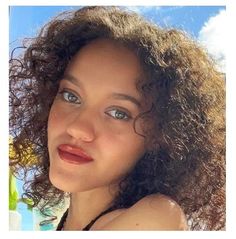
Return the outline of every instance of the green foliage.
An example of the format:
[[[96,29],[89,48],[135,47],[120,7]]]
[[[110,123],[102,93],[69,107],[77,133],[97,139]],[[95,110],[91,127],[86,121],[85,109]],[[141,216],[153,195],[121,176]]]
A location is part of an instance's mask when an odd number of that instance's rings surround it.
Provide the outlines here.
[[[15,210],[17,209],[18,197],[18,193],[16,185],[16,180],[14,176],[11,172],[10,170],[9,175],[9,210]]]
[[[17,210],[17,203],[20,202],[24,203],[26,204],[28,209],[31,210],[32,210],[33,206],[33,202],[31,199],[25,198],[19,198],[19,195],[17,189],[16,183],[16,179],[10,169],[9,174],[9,210]],[[22,162],[26,165],[30,167],[36,163],[37,161],[37,159],[33,153],[32,145],[29,142],[29,146],[24,150],[22,150]],[[9,154],[10,162],[13,161],[14,161],[14,159],[17,155],[14,149],[13,144],[13,139],[11,136],[9,139]],[[23,147],[24,146],[20,147],[23,148]]]
[[[14,175],[13,175],[11,171],[9,173],[9,210],[17,210],[17,204],[20,202],[25,203],[30,211],[32,211],[33,205],[33,201],[31,199],[25,198],[19,198],[19,196],[16,184],[16,179]]]
[[[21,198],[17,201],[20,202],[25,203],[27,205],[27,209],[31,211],[32,211],[33,205],[33,201],[31,199],[27,198]]]

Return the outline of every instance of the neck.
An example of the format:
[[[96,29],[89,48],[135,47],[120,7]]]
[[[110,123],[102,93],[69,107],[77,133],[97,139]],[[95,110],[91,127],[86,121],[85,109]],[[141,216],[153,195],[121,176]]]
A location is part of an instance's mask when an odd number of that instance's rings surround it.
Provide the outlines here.
[[[94,189],[89,191],[72,193],[70,199],[70,204],[67,218],[66,222],[64,226],[64,230],[81,230],[87,225],[95,218],[101,213],[110,207],[112,202],[115,197],[117,190],[117,185],[112,187],[103,187]]]

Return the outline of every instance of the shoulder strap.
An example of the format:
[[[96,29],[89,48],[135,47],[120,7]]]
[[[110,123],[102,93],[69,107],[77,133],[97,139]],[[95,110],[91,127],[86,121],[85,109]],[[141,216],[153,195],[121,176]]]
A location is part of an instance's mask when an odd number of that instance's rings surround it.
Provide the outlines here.
[[[86,226],[81,230],[85,231],[89,231],[89,230],[92,226],[99,218],[107,213],[112,211],[114,209],[111,207],[104,211],[100,214],[94,219]],[[61,219],[56,229],[56,231],[60,231],[62,230],[68,214],[68,209],[67,209],[61,218]]]
[[[67,209],[61,218],[61,219],[56,229],[56,231],[61,231],[62,230],[68,214],[68,209]]]
[[[89,230],[92,226],[99,218],[107,213],[112,211],[113,210],[112,206],[111,208],[108,208],[108,209],[104,211],[100,214],[94,219],[86,226],[81,230],[85,231],[89,231]]]

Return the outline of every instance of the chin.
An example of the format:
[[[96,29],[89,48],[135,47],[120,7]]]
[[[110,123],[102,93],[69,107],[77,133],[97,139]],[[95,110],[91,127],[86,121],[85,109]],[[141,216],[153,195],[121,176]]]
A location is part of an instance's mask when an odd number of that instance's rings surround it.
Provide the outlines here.
[[[80,190],[79,189],[72,186],[73,185],[67,185],[69,184],[64,181],[63,183],[62,180],[57,180],[53,178],[51,179],[50,177],[50,181],[54,187],[64,192],[72,193],[75,192],[82,191]]]
[[[67,178],[63,177],[63,175],[59,174],[55,174],[54,172],[50,172],[49,175],[49,179],[53,186],[58,189],[65,192],[72,193],[87,191],[95,188],[96,187],[95,185],[91,185],[78,183],[78,181],[74,180],[73,182]]]

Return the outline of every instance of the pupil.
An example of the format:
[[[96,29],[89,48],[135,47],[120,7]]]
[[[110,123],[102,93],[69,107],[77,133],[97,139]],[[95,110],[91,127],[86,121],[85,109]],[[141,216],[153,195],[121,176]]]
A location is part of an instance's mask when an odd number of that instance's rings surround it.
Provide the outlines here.
[[[117,117],[115,118],[122,119],[124,118],[124,113],[120,112],[116,112],[115,116]]]
[[[75,97],[73,95],[69,95],[68,99],[69,97],[69,101],[75,101]]]

